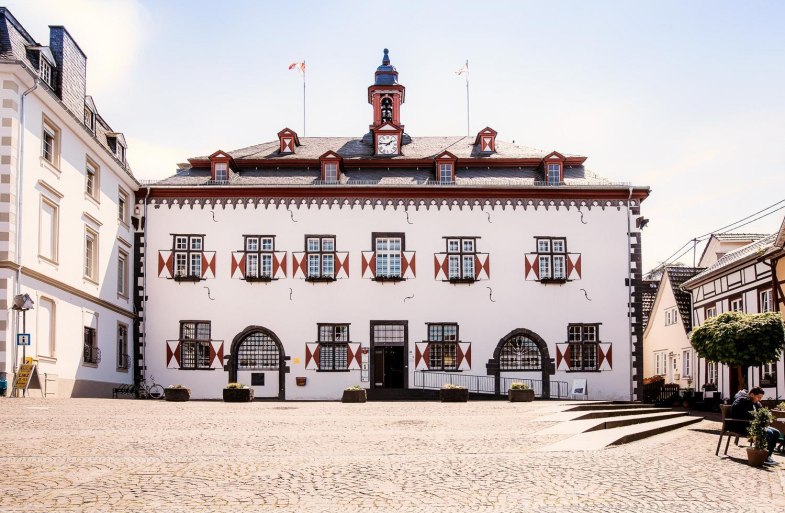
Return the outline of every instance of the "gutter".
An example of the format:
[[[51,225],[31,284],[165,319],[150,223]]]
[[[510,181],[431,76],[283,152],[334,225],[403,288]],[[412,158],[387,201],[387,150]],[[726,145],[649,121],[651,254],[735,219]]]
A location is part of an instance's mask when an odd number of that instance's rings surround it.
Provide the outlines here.
[[[32,86],[21,94],[20,99],[20,118],[18,132],[18,141],[19,147],[17,163],[16,218],[15,222],[16,226],[16,246],[14,254],[14,262],[17,266],[15,273],[15,280],[14,295],[21,294],[21,286],[22,238],[23,233],[22,226],[23,213],[21,208],[23,192],[24,153],[25,101],[26,96],[38,88],[39,80],[37,76]],[[17,371],[17,347],[14,343],[13,372],[15,375]],[[14,317],[14,333],[18,332],[18,315]]]
[[[628,331],[630,354],[630,390],[629,399],[631,403],[634,398],[634,356],[633,349],[632,316],[632,280],[631,257],[631,218],[630,203],[633,192],[633,187],[629,187],[629,195],[626,203],[627,213],[627,225],[628,247],[627,255],[628,283],[628,295],[627,299],[628,305]],[[643,343],[642,340],[638,342]]]

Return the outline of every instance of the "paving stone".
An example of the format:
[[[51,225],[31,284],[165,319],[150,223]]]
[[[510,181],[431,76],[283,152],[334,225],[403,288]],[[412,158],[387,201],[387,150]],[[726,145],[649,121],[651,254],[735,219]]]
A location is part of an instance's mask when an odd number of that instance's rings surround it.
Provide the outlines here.
[[[0,511],[41,513],[106,512],[130,513],[165,512],[342,512],[563,512],[768,512],[785,510],[785,473],[782,468],[754,469],[746,465],[745,450],[732,444],[727,457],[714,457],[719,423],[706,421],[627,445],[589,452],[542,453],[538,449],[570,436],[546,432],[554,423],[535,420],[556,412],[557,402],[516,403],[479,401],[460,404],[429,402],[367,403],[358,408],[338,403],[269,403],[227,404],[220,402],[166,403],[158,400],[32,399],[0,399]]]

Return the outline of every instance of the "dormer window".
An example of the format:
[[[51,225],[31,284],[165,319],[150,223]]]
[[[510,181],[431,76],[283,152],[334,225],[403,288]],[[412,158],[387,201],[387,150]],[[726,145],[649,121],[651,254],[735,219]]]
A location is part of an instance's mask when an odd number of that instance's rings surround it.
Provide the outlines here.
[[[478,133],[475,139],[474,145],[478,146],[479,153],[488,154],[496,152],[495,143],[497,132],[489,127],[486,127]]]
[[[297,146],[300,146],[300,142],[297,133],[287,128],[285,128],[278,133],[279,141],[279,153],[284,154],[294,154]]]
[[[547,163],[547,185],[558,185],[561,181],[561,163]]]
[[[85,96],[84,119],[84,123],[87,128],[93,133],[95,133],[96,125],[96,108],[91,96]]]
[[[228,164],[224,162],[215,164],[215,181],[228,181]]]
[[[440,185],[451,185],[455,183],[455,175],[456,163],[457,157],[446,151],[436,157],[436,182]]]
[[[211,183],[216,184],[227,184],[230,179],[230,171],[231,157],[226,153],[220,150],[212,154],[209,158],[211,162]]]
[[[449,163],[439,163],[439,176],[438,178],[439,184],[443,185],[454,184],[454,173],[453,164],[448,162]]]
[[[42,56],[39,63],[39,75],[42,80],[51,88],[53,87],[52,74],[52,67],[48,61]]]
[[[341,157],[336,153],[332,151],[329,151],[320,157],[321,165],[321,174],[320,178],[323,183],[327,183],[336,184],[340,182],[340,169]]]
[[[125,164],[126,154],[126,149],[124,145],[119,143],[117,145],[117,158],[124,164]]]

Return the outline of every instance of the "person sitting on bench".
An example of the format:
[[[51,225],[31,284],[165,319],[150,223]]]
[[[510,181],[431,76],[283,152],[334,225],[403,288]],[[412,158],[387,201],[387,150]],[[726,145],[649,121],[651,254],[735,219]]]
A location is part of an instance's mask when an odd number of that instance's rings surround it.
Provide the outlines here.
[[[730,411],[729,417],[736,420],[751,421],[756,410],[762,407],[760,402],[764,395],[764,390],[759,387],[754,387],[745,395],[741,394],[737,394]],[[764,464],[771,465],[777,465],[780,464],[771,458],[775,447],[781,435],[779,431],[771,427],[766,427],[766,433],[768,456]],[[733,426],[740,428],[744,426]]]

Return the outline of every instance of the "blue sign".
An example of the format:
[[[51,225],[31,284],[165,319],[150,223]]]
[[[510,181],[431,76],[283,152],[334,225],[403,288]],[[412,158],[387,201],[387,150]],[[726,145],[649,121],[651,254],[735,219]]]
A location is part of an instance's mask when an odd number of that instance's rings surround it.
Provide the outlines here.
[[[31,344],[31,335],[26,333],[21,333],[23,334],[17,334],[17,345],[20,346],[30,346]]]

